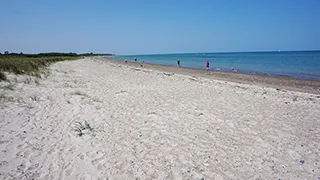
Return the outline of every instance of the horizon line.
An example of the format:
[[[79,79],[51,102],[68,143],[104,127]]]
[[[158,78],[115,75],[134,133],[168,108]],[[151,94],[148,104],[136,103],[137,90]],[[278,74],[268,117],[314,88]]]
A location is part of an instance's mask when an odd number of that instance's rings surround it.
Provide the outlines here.
[[[253,51],[227,51],[209,52],[181,52],[163,53],[155,53],[137,54],[112,54],[116,56],[133,56],[150,55],[165,55],[182,54],[202,54],[209,53],[213,54],[213,53],[217,54],[222,53],[257,53],[274,52],[309,52],[320,51],[320,49],[318,50],[271,50]]]

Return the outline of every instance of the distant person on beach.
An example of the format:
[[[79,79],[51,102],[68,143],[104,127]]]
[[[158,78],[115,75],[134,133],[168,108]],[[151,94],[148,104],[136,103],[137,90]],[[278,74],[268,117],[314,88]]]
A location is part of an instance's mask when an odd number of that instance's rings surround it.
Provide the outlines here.
[[[137,60],[136,56],[134,59],[135,63]]]
[[[180,67],[180,60],[178,60],[177,63],[178,67]]]
[[[209,61],[206,61],[206,70],[210,69],[209,68]]]

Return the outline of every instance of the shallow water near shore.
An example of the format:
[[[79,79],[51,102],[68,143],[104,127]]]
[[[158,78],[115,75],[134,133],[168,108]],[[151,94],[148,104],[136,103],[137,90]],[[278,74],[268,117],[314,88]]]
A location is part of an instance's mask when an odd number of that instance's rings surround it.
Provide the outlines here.
[[[205,62],[210,61],[210,70],[229,72],[234,68],[236,72],[246,74],[257,74],[273,76],[285,76],[304,79],[320,80],[320,51],[288,51],[286,52],[252,52],[230,53],[193,53],[171,54],[138,55],[115,56],[115,59],[120,60],[129,60],[133,61],[135,57],[140,62],[157,64],[175,66],[177,65],[177,60],[180,60],[182,67],[205,69]]]

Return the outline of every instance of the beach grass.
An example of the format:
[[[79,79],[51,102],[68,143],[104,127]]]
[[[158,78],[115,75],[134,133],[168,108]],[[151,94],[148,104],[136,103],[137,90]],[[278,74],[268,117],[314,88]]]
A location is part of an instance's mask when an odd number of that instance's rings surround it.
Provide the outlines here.
[[[2,72],[8,72],[16,74],[25,74],[39,77],[42,69],[55,62],[67,60],[73,60],[81,58],[78,56],[35,56],[13,55],[1,55],[0,58],[0,80],[6,80],[6,75]]]
[[[84,131],[85,130],[93,131],[93,129],[90,124],[86,121],[83,122],[85,123],[81,123],[80,121],[76,121],[75,120],[74,125],[73,131],[80,137],[84,135],[85,134]]]
[[[5,74],[4,73],[0,71],[0,81],[5,81],[7,79]]]

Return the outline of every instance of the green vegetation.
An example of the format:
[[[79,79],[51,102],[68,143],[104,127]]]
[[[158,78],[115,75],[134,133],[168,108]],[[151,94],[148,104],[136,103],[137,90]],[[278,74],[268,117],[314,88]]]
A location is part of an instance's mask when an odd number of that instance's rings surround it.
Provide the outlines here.
[[[38,76],[40,75],[40,70],[45,67],[46,67],[52,63],[60,61],[68,60],[72,60],[79,59],[85,56],[102,56],[113,55],[111,54],[98,54],[88,53],[84,54],[68,53],[41,53],[37,54],[9,53],[8,52],[4,54],[0,54],[0,81],[5,80],[6,80],[6,77],[3,71],[10,72],[17,74],[25,74],[29,75]]]
[[[0,70],[0,81],[2,81],[6,80],[6,75],[2,72]]]
[[[77,135],[81,137],[81,136],[85,134],[84,131],[86,130],[93,131],[93,129],[87,121],[84,122],[84,124],[78,121],[75,121],[74,124],[74,126],[73,130]]]
[[[75,57],[69,56],[52,56],[44,57],[42,56],[36,57],[21,55],[0,55],[0,69],[1,75],[3,71],[10,72],[17,74],[24,74],[36,76],[39,76],[40,72],[41,69],[45,67],[54,62],[68,60],[80,59],[76,55]]]

